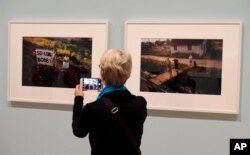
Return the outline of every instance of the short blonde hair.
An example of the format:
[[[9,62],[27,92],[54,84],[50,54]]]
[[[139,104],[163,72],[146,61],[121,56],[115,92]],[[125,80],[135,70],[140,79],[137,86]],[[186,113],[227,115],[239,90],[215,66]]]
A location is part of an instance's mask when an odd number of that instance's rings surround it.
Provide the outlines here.
[[[127,80],[130,76],[132,67],[132,63],[131,56],[128,52],[124,52],[117,49],[110,49],[106,51],[105,51],[102,56],[100,60],[100,67],[102,71],[104,76],[104,80],[106,85],[117,85],[115,86],[123,85],[125,84]]]

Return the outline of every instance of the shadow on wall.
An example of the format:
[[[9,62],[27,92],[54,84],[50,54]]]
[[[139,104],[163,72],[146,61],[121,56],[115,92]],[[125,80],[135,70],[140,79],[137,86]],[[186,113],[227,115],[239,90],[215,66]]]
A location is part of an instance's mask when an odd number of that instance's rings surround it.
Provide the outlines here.
[[[178,118],[195,119],[213,120],[217,120],[232,121],[240,121],[240,116],[236,114],[229,114],[213,113],[195,112],[177,111],[159,110],[150,109],[149,108],[148,113],[150,116],[161,117],[167,117]]]
[[[72,111],[73,107],[73,105],[56,104],[52,104],[40,103],[24,102],[11,102],[10,104],[12,107],[21,108],[39,109],[53,110],[68,111]]]
[[[175,118],[194,119],[214,120],[234,121],[240,121],[240,115],[234,114],[228,114],[214,113],[194,112],[178,111],[162,110],[148,109],[148,115],[154,117],[168,117]],[[12,102],[10,103],[12,107],[21,108],[40,109],[52,110],[67,111],[72,111],[73,107],[73,105],[55,104],[51,104],[26,102]]]

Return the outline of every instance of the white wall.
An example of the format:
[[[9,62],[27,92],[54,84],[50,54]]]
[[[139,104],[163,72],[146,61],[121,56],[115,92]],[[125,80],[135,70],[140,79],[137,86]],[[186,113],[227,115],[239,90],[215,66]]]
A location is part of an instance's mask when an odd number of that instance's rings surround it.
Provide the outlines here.
[[[151,111],[149,116],[146,121],[142,143],[142,150],[144,155],[181,155],[185,154],[190,155],[229,155],[229,138],[250,138],[250,113],[249,94],[250,84],[249,80],[250,74],[249,70],[250,66],[249,56],[250,58],[250,39],[250,0],[187,0],[89,0],[0,0],[0,155],[47,155],[90,154],[90,150],[87,138],[83,139],[79,139],[73,136],[71,129],[71,107],[50,105],[32,104],[11,104],[7,102],[7,89],[8,23],[9,20],[85,20],[92,19],[108,20],[110,25],[109,40],[109,47],[116,48],[123,48],[124,36],[124,22],[127,20],[150,20],[181,21],[201,21],[241,20],[244,26],[243,31],[241,75],[240,115],[236,117],[229,115],[221,115],[177,112]]]

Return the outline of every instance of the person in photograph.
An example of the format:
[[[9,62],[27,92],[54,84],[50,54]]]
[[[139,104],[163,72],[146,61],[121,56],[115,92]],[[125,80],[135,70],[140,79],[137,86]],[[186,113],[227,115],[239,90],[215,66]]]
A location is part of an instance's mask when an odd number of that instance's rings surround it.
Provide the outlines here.
[[[175,70],[179,69],[179,62],[177,58],[175,58],[173,59],[174,63],[174,69],[177,69]]]
[[[169,57],[167,57],[166,60],[166,70],[165,71],[169,73],[169,76],[171,79],[172,75],[172,65]]]
[[[57,54],[55,52],[54,55],[52,59],[52,64],[56,69],[57,67]]]
[[[63,70],[65,70],[69,68],[69,56],[67,55],[66,54],[63,58],[63,65],[62,66]]]
[[[105,86],[100,92],[95,100],[89,103],[84,103],[85,91],[78,85],[76,85],[74,93],[75,97],[74,100],[72,126],[73,134],[78,137],[85,137],[88,135],[91,148],[91,155],[138,155],[140,151],[141,140],[143,133],[143,125],[147,116],[147,102],[144,97],[132,94],[124,85],[130,76],[132,67],[132,61],[131,56],[128,52],[124,52],[117,49],[110,49],[104,52],[100,60],[100,77]],[[104,104],[103,98],[109,98],[118,109],[118,111],[131,131],[132,136],[128,136],[121,125],[105,103]],[[133,135],[138,146],[136,150],[130,139]]]
[[[193,63],[193,58],[192,54],[190,54],[188,60],[189,58],[189,66],[192,67]]]

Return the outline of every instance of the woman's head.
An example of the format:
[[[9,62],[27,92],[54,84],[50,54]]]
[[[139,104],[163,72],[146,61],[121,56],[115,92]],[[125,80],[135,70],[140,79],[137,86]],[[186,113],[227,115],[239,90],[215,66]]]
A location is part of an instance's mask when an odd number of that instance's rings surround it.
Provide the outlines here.
[[[131,56],[128,52],[124,52],[117,49],[110,49],[106,51],[105,51],[102,56],[100,60],[100,66],[102,79],[104,80],[106,85],[124,85],[127,80],[130,76],[132,67],[132,63]]]

